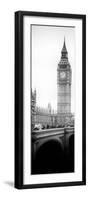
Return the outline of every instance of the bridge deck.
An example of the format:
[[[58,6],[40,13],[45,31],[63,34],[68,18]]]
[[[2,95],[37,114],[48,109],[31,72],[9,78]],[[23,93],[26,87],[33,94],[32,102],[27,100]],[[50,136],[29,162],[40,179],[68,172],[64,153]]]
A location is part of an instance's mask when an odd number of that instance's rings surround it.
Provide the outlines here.
[[[45,137],[51,136],[55,135],[53,136],[58,135],[63,135],[69,133],[74,133],[74,127],[68,127],[66,128],[55,128],[51,129],[37,130],[32,132],[32,138],[35,139],[44,138]]]

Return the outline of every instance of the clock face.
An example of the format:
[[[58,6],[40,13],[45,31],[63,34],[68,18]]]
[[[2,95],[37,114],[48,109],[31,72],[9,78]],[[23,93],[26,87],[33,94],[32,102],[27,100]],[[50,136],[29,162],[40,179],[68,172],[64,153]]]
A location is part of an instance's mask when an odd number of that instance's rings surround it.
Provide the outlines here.
[[[66,77],[66,73],[65,72],[61,72],[60,74],[60,78],[64,79]]]

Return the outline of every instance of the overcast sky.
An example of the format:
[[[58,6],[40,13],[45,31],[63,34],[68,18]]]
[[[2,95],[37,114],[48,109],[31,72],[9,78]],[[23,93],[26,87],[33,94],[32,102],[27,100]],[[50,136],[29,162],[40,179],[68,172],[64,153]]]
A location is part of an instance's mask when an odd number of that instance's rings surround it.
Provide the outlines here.
[[[65,36],[66,45],[68,53],[68,58],[71,65],[72,71],[72,82],[71,101],[71,112],[75,112],[74,108],[75,88],[75,78],[74,74],[75,68],[75,28],[67,27],[60,27],[44,26],[40,26],[32,25],[32,87],[33,91],[36,87],[37,97],[37,104],[38,106],[46,108],[49,102],[50,103],[51,103],[52,108],[57,111],[57,67],[60,60],[62,47],[63,47],[64,38]]]

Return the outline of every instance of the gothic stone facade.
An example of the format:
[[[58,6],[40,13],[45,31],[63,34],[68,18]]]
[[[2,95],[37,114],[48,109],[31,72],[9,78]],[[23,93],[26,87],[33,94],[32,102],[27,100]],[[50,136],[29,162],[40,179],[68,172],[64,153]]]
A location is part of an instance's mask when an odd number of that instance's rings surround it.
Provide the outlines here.
[[[36,105],[36,92],[35,90],[33,94],[32,92],[32,99],[31,103],[32,111],[32,124],[41,124],[46,127],[48,126],[51,127],[58,127],[70,125],[73,126],[74,124],[74,116],[71,112],[71,77],[72,75],[71,66],[68,59],[68,53],[66,47],[65,40],[64,38],[64,42],[63,47],[61,53],[61,58],[57,68],[57,112],[52,111],[50,104],[49,104],[47,109],[38,108]]]
[[[57,72],[57,109],[58,121],[62,121],[63,125],[64,123],[66,118],[68,118],[68,121],[71,117],[71,77],[72,75],[71,66],[68,60],[68,53],[66,47],[65,40],[64,38],[64,42],[63,47],[61,53],[61,59],[58,65]]]

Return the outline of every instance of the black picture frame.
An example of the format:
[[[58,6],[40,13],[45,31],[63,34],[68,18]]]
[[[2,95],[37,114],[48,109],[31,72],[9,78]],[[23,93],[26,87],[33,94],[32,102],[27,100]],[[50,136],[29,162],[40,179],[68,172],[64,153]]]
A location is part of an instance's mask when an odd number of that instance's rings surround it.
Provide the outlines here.
[[[22,189],[51,187],[67,186],[71,186],[84,185],[86,184],[86,15],[74,14],[58,13],[38,12],[21,11],[17,11],[16,13],[15,11],[15,176],[15,185],[14,183],[15,188]],[[24,92],[23,87],[24,83],[23,78],[23,58],[23,47],[24,49],[23,42],[23,20],[24,16],[44,17],[53,18],[61,18],[66,19],[64,18],[73,19],[81,19],[82,21],[82,181],[66,182],[51,183],[35,184],[31,184],[25,185],[23,182],[23,133],[23,122],[24,118],[23,113],[23,103],[24,105],[23,92]]]

